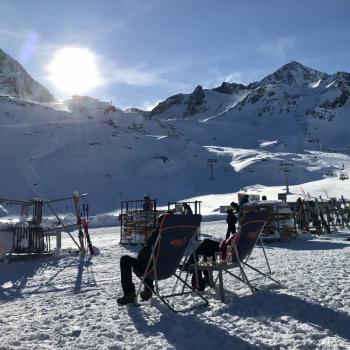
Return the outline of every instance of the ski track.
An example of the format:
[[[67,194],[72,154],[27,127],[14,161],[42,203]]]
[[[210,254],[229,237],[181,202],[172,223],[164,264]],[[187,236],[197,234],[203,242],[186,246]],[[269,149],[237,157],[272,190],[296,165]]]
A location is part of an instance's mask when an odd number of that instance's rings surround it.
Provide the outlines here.
[[[35,152],[32,152],[26,156],[14,158],[14,162],[15,166],[22,177],[24,182],[26,182],[34,196],[44,198],[45,189],[43,191],[42,179],[40,175],[36,169],[35,169],[38,165],[40,160],[46,158],[51,154],[57,151],[66,146],[69,141],[69,135],[63,135],[56,139],[51,137],[49,143],[45,143],[40,149]],[[32,126],[37,124],[35,123],[29,123],[20,125],[21,127],[28,126]],[[59,124],[65,124],[64,120],[62,123],[56,122]],[[55,121],[50,124],[56,123]]]
[[[266,280],[256,282],[261,290],[253,295],[238,281],[225,279],[227,304],[219,302],[213,290],[205,291],[210,298],[210,306],[186,313],[174,314],[155,298],[139,307],[117,305],[116,298],[121,295],[119,261],[121,255],[137,253],[138,247],[119,246],[119,227],[90,230],[93,244],[99,247],[101,254],[90,258],[70,255],[4,264],[0,262],[0,350],[19,349],[209,349],[217,348],[224,349],[350,349],[350,306],[349,287],[350,283],[348,258],[350,251],[350,243],[341,235],[325,236],[315,239],[301,239],[291,242],[269,244],[267,250],[274,275],[284,286],[280,287]],[[203,238],[211,235],[220,238],[224,235],[226,224],[222,221],[202,223]],[[262,266],[262,251],[258,247],[252,257],[251,263]],[[65,247],[72,247],[73,243],[66,236],[62,242]],[[181,303],[188,306],[194,301],[186,296]],[[168,280],[165,288],[172,288]]]

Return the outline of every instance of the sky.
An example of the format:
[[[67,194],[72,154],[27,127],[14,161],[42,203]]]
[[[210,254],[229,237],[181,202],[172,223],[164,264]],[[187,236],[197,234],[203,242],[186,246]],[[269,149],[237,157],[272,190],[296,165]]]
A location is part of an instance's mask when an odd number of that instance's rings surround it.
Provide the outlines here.
[[[134,107],[149,109],[173,94],[192,92],[198,84],[208,89],[219,85],[224,81],[247,83],[260,80],[283,65],[294,60],[327,73],[342,71],[350,72],[350,0],[290,0],[127,0],[0,0],[0,48],[20,62],[33,77],[52,92],[57,99],[68,99],[73,93],[55,84],[49,73],[50,64],[60,50],[67,47],[87,50],[93,55],[100,80],[83,94],[111,102],[120,108]]]

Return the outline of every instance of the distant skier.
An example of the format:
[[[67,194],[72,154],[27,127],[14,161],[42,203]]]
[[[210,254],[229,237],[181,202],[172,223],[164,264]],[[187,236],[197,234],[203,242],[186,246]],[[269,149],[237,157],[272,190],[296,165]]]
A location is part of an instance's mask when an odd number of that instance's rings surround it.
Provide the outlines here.
[[[263,200],[261,201],[266,201],[267,199],[267,198],[264,194],[261,199]]]

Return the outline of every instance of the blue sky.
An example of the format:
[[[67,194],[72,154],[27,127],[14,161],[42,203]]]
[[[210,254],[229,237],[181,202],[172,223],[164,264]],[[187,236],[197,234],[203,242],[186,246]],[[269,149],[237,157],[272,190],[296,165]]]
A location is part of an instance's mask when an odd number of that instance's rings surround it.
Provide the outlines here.
[[[350,71],[350,0],[293,0],[146,0],[0,0],[0,48],[19,61],[33,77],[45,86],[59,99],[69,98],[69,94],[59,90],[48,80],[47,66],[56,51],[64,46],[87,48],[97,55],[98,67],[105,82],[86,94],[112,102],[120,108],[131,107],[148,108],[171,95],[182,92],[189,93],[199,84],[206,88],[211,88],[225,81],[248,83],[262,78],[287,62],[295,60],[324,72]]]

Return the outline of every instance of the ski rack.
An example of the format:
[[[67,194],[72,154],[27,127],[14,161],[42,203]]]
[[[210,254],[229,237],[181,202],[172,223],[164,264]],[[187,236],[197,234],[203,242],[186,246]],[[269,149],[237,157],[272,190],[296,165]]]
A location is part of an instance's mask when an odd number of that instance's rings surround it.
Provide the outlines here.
[[[299,227],[299,229],[303,229],[319,235],[324,234],[329,234],[336,231],[350,228],[350,202],[342,196],[340,199],[334,198],[323,199],[322,196],[314,197],[309,194],[303,194],[304,198],[302,212],[305,221],[304,223],[305,227]]]
[[[0,234],[0,259],[6,257],[15,257],[21,255],[40,256],[52,253],[50,236],[56,236],[56,250],[61,251],[61,235],[62,231],[66,231],[80,252],[80,246],[70,232],[78,227],[77,223],[65,224],[51,204],[69,200],[73,200],[73,196],[50,200],[43,200],[36,198],[29,200],[21,200],[4,198],[0,198],[0,205],[14,205],[20,207],[20,215],[27,217],[26,226],[12,226],[9,224],[7,228],[2,228]],[[49,227],[42,224],[43,212],[46,206],[58,221],[58,226]],[[9,247],[9,235],[12,235],[12,242],[11,247]],[[79,194],[79,198],[86,197],[87,193]],[[3,248],[7,245],[6,249]]]

